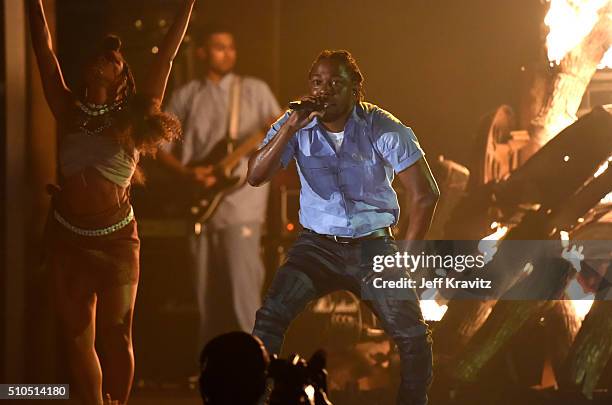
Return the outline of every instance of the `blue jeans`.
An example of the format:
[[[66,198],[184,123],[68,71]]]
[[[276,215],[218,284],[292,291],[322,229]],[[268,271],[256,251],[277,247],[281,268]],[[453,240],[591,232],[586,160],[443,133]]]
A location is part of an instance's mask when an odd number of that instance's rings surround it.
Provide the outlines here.
[[[427,403],[427,391],[432,379],[432,366],[431,333],[423,318],[415,291],[408,289],[403,290],[401,299],[394,294],[387,295],[381,290],[373,289],[371,280],[379,274],[372,271],[373,255],[393,255],[398,249],[392,237],[348,244],[340,243],[304,230],[289,252],[286,262],[277,271],[262,306],[257,312],[253,334],[262,340],[269,352],[278,354],[281,349],[286,331],[290,323],[305,307],[309,302],[337,290],[348,290],[364,300],[378,317],[385,331],[398,346],[401,365],[401,384],[397,403],[403,405],[423,405]],[[397,280],[408,275],[407,271],[394,270],[384,275],[385,280]]]

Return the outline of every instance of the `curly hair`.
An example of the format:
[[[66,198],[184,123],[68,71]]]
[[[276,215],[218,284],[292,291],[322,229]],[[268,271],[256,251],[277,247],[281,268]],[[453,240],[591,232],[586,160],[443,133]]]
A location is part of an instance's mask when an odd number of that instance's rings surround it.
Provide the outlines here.
[[[135,82],[131,69],[121,54],[121,41],[117,35],[108,35],[102,42],[99,52],[118,52],[121,56],[123,64],[123,69],[118,79],[113,85],[115,92],[113,102],[123,104],[123,109],[111,113],[115,122],[108,135],[113,137],[127,149],[134,150],[144,154],[154,154],[160,145],[181,138],[181,123],[174,115],[161,111],[161,100],[154,99],[143,95],[137,94]],[[137,183],[144,183],[144,177],[141,171],[137,169],[133,181]],[[84,84],[78,94],[84,99],[86,89]]]
[[[128,102],[125,112],[125,116],[118,120],[118,124],[121,134],[120,139],[124,139],[132,146],[143,153],[154,153],[161,144],[173,141],[181,137],[181,126],[180,122],[174,115],[161,111],[160,106],[160,101],[156,99],[135,95]]]
[[[161,101],[146,97],[137,93],[134,77],[128,63],[122,57],[123,69],[115,85],[115,97],[114,102],[121,102],[125,106],[119,111],[112,112],[115,122],[112,133],[126,148],[135,149],[143,153],[154,153],[161,144],[180,138],[181,134],[181,125],[179,121],[174,115],[161,111],[160,105]],[[98,51],[105,52],[111,51],[120,53],[122,42],[117,35],[107,35]],[[82,98],[84,94],[84,88],[81,93]]]
[[[364,83],[364,77],[353,56],[348,50],[323,50],[314,60],[309,71],[309,76],[311,75],[316,65],[323,60],[330,60],[338,62],[345,66],[350,75],[351,79],[356,87],[356,91],[357,101],[361,101],[365,98]]]

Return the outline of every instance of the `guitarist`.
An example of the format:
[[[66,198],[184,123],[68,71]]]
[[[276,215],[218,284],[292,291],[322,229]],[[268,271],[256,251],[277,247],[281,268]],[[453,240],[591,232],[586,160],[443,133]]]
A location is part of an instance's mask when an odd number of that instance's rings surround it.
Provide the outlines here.
[[[183,127],[183,140],[172,145],[158,153],[158,160],[165,166],[183,178],[189,180],[205,189],[213,187],[218,181],[213,173],[212,165],[194,166],[225,142],[237,144],[264,128],[281,114],[280,108],[268,85],[262,81],[251,77],[240,77],[233,73],[237,54],[233,34],[225,27],[217,25],[205,27],[195,38],[199,46],[196,51],[197,58],[204,64],[203,78],[189,82],[174,92],[166,109],[178,117]],[[249,334],[254,325],[256,311],[261,304],[261,294],[265,273],[259,253],[260,232],[267,206],[268,188],[256,188],[246,184],[226,195],[200,234],[191,236],[189,249],[196,277],[196,291],[200,316],[200,338],[203,342],[209,338],[222,332],[211,324],[211,309],[207,306],[209,291],[209,272],[218,268],[226,271],[231,284],[223,294],[232,296],[233,312],[241,329]],[[236,169],[235,174],[246,177],[248,155]],[[212,266],[209,260],[213,257],[224,259],[225,266]]]

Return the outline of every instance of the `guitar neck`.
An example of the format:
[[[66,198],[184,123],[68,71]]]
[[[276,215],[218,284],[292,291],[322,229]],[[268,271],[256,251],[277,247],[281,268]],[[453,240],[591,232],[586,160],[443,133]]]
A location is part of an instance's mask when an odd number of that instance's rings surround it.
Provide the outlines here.
[[[218,163],[218,167],[224,168],[232,168],[238,164],[243,157],[247,155],[253,151],[257,148],[264,138],[265,134],[261,131],[254,134],[249,137],[238,146],[232,152],[227,155]]]

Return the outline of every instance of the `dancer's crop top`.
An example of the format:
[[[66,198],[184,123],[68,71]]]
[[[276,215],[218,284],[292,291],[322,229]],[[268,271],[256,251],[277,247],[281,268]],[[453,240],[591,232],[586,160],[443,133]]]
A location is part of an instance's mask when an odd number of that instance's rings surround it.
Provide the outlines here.
[[[59,147],[59,158],[61,171],[64,176],[68,177],[77,173],[88,167],[92,167],[99,171],[101,175],[110,181],[122,187],[127,187],[136,169],[139,157],[138,151],[129,152],[116,140],[110,137],[101,135],[89,135],[83,132],[72,132],[67,134],[61,139]]]

